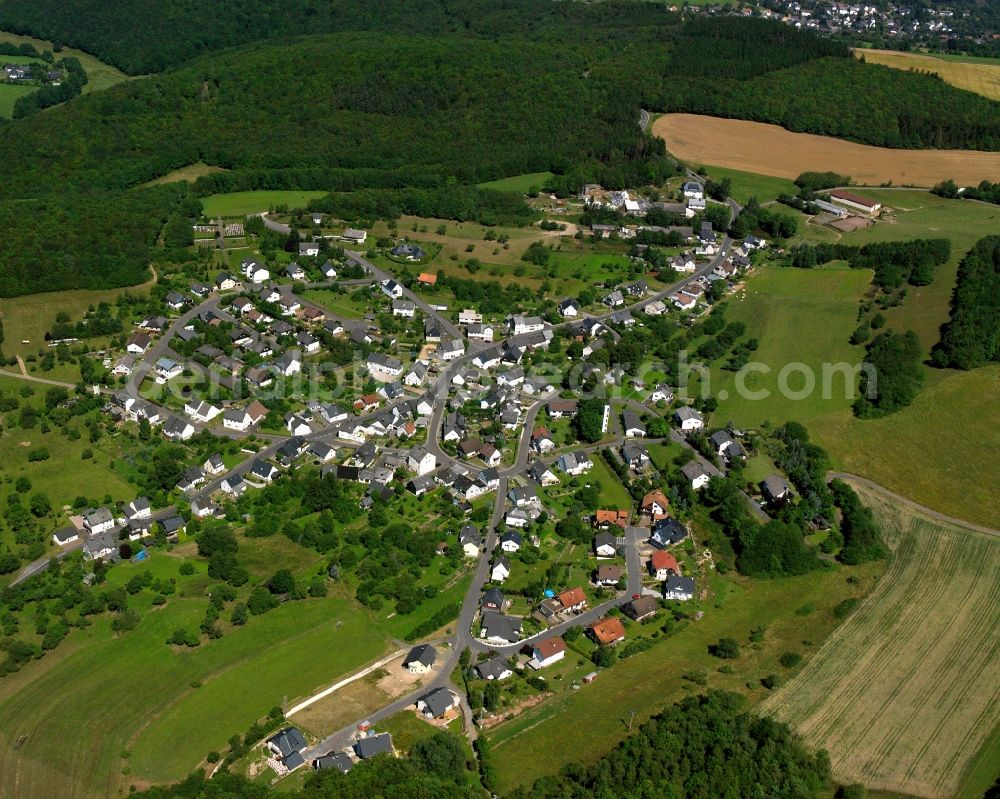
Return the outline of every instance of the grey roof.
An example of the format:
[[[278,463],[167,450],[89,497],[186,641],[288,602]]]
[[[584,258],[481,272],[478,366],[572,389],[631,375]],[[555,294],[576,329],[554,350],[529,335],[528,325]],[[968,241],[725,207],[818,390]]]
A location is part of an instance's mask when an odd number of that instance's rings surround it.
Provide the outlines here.
[[[293,752],[298,752],[307,747],[305,739],[301,732],[296,727],[289,727],[283,729],[270,738],[267,743],[276,747],[280,752],[282,757],[286,757]]]
[[[486,679],[492,678],[496,679],[506,671],[510,670],[505,657],[501,655],[497,655],[476,665],[475,669],[481,678]]]
[[[616,537],[607,532],[600,532],[594,536],[593,543],[595,551],[599,548],[606,545],[610,546],[614,548],[616,545]]]
[[[624,426],[625,430],[634,429],[646,430],[646,426],[642,422],[636,412],[630,409],[626,409],[623,413]]]
[[[411,650],[404,661],[403,665],[407,666],[411,663],[418,662],[429,668],[433,666],[436,660],[436,651],[432,645],[425,644],[416,647]]]
[[[92,527],[112,521],[113,517],[110,510],[106,507],[101,507],[86,514],[85,520],[88,525]]]
[[[688,532],[685,526],[677,520],[672,518],[661,520],[654,526],[649,539],[651,543],[660,547],[664,547],[679,543],[687,538]]]
[[[681,467],[681,472],[684,476],[686,478],[691,481],[708,474],[703,465],[698,461],[692,461]]]
[[[776,475],[770,475],[762,481],[760,485],[764,493],[773,498],[780,496],[789,490],[788,484],[780,477]]]
[[[354,745],[355,751],[359,758],[364,759],[369,758],[381,753],[392,753],[392,741],[390,733],[382,733],[374,735],[370,735],[357,741]]]
[[[733,440],[730,434],[726,431],[717,431],[710,436],[710,440],[717,449],[727,444],[730,444]]]
[[[282,758],[282,764],[290,771],[291,771],[299,767],[305,763],[303,756],[297,751],[295,751]]]
[[[702,420],[702,414],[696,410],[687,406],[682,406],[675,411],[676,417],[682,421],[693,419]]]
[[[516,530],[507,530],[500,538],[501,544],[508,542],[512,542],[519,546],[522,544],[522,536]]]
[[[486,632],[486,638],[498,638],[505,641],[516,642],[520,635],[522,618],[509,616],[498,612],[487,611],[483,613],[482,627]]]
[[[446,688],[441,687],[433,691],[422,697],[419,701],[422,701],[433,718],[438,718],[445,714],[455,703],[455,697],[453,693]]]
[[[482,602],[483,605],[489,605],[502,608],[505,601],[505,596],[499,588],[493,587],[485,591]]]
[[[664,583],[664,593],[675,591],[686,593],[693,595],[695,588],[695,581],[693,577],[670,575]]]
[[[335,768],[344,774],[348,773],[354,764],[353,760],[344,752],[331,752],[318,758],[314,762],[315,769],[324,769]]]

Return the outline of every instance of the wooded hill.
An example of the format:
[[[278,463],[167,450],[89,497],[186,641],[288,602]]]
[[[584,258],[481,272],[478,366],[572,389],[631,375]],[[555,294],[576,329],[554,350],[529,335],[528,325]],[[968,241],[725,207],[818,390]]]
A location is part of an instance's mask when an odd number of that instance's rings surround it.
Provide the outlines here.
[[[468,188],[479,182],[527,172],[553,171],[556,190],[570,194],[589,181],[627,188],[660,181],[673,170],[661,141],[642,134],[637,123],[640,108],[705,111],[759,118],[884,144],[884,128],[908,131],[896,143],[1000,147],[1000,105],[923,77],[886,69],[878,92],[856,92],[853,82],[877,67],[855,64],[840,45],[763,20],[698,19],[683,23],[659,7],[643,4],[557,4],[544,0],[513,0],[498,7],[477,1],[446,12],[443,4],[396,0],[374,15],[360,0],[340,0],[292,29],[379,28],[253,44],[199,57],[181,67],[81,97],[54,109],[0,126],[0,211],[6,234],[0,242],[3,296],[83,286],[99,289],[144,281],[152,246],[183,192],[148,192],[142,184],[198,161],[229,170],[199,179],[195,194],[262,188],[320,189],[336,192],[325,207],[344,216],[370,219],[426,209],[440,216],[493,223],[531,221],[533,215],[518,198]],[[184,38],[187,4],[169,3],[176,25],[156,36],[161,4],[137,7],[132,17],[116,4],[112,38],[90,26],[106,12],[83,0],[53,8],[52,27],[73,9],[74,42],[125,66],[133,55],[155,53],[160,63],[131,63],[133,71],[171,64],[222,42],[197,10],[202,37]],[[239,5],[255,21],[238,35],[254,40],[276,4],[259,0]],[[147,220],[120,209],[155,207]],[[925,89],[936,101],[919,107],[913,98]],[[43,214],[17,204],[27,199],[46,208]],[[0,27],[13,7],[0,0]],[[310,3],[290,3],[289,20]],[[219,14],[237,14],[230,3],[222,3]],[[802,94],[814,97],[816,107],[803,105]],[[86,195],[87,214],[74,211]],[[37,28],[31,32],[54,36],[57,30]]]

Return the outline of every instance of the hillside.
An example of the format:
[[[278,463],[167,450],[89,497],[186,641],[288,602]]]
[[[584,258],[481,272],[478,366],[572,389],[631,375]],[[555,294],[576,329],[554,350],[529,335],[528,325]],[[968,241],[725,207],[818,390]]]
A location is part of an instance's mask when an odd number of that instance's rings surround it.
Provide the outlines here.
[[[199,178],[195,195],[255,189],[373,191],[346,204],[372,218],[429,207],[436,216],[520,223],[532,217],[520,201],[488,192],[459,192],[456,188],[517,174],[551,172],[556,190],[569,195],[588,182],[629,187],[660,183],[673,170],[660,141],[641,134],[636,124],[641,107],[747,117],[889,146],[1000,148],[1000,105],[926,77],[855,62],[844,46],[762,20],[700,19],[684,23],[660,9],[630,5],[565,6],[541,0],[517,0],[498,8],[466,7],[460,18],[395,2],[374,22],[356,4],[343,0],[335,25],[389,29],[413,22],[406,35],[368,30],[260,42],[207,55],[153,76],[90,94],[39,115],[5,124],[0,139],[0,200],[42,203],[44,216],[6,202],[0,215],[19,222],[0,245],[0,260],[7,265],[0,296],[79,287],[115,287],[144,281],[155,240],[183,193],[176,190],[149,198],[139,186],[197,162],[224,171]],[[75,41],[126,67],[114,46],[155,54],[184,38],[185,7],[170,4],[178,23],[171,35],[84,42],[95,15],[87,14]],[[145,218],[119,209],[151,206],[156,210]],[[433,193],[432,201],[413,202],[413,189]],[[202,49],[228,44],[206,35]],[[872,90],[859,93],[851,87],[867,82]],[[109,247],[121,235],[129,244]],[[177,52],[162,63],[183,59]],[[84,202],[87,214],[72,210]]]

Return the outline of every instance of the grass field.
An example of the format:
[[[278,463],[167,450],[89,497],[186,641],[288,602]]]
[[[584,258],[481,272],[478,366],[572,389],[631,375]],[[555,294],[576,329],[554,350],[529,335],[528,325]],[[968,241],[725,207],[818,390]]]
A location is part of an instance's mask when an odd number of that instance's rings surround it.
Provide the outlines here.
[[[768,674],[782,672],[777,660],[783,652],[794,650],[808,657],[810,643],[819,644],[836,626],[832,610],[845,597],[858,596],[870,589],[881,566],[872,564],[854,570],[835,568],[804,577],[770,581],[747,582],[741,579],[713,577],[713,594],[704,605],[705,616],[657,645],[598,675],[596,681],[575,691],[563,686],[553,697],[496,728],[489,736],[500,781],[498,793],[503,794],[537,777],[555,773],[568,763],[593,762],[626,737],[630,712],[636,710],[636,724],[688,694],[715,688],[740,691],[756,702],[768,693],[758,681]],[[733,636],[745,643],[752,628],[763,622],[767,627],[762,643],[744,646],[732,674],[719,673],[720,662],[708,654],[708,646],[724,636]],[[682,677],[695,672],[703,673],[707,683],[701,686]],[[855,574],[859,581],[848,583],[847,575]]]
[[[249,191],[210,195],[201,199],[206,217],[231,217],[244,216],[251,213],[265,212],[275,207],[283,205],[293,208],[305,207],[309,201],[325,196],[328,192],[320,191],[288,191],[275,190],[271,191]]]
[[[174,170],[144,185],[156,185],[174,182],[187,182],[192,183],[200,177],[211,174],[228,170],[221,167],[208,165],[202,162],[198,162]],[[223,195],[216,195],[220,197]]]
[[[803,172],[831,170],[851,177],[855,183],[877,185],[890,181],[900,185],[929,186],[951,177],[961,184],[975,184],[985,178],[1000,180],[1000,153],[951,150],[903,150],[873,147],[834,138],[803,133],[792,133],[777,125],[688,114],[665,114],[654,122],[653,132],[664,139],[670,153],[692,164],[706,164],[793,179]]]
[[[793,195],[797,194],[799,190],[791,179],[760,174],[716,166],[709,166],[704,169],[709,176],[717,181],[729,178],[732,184],[731,196],[741,204],[745,204],[751,197],[755,197],[762,203],[774,200],[782,193]]]
[[[37,90],[37,86],[27,86],[4,84],[0,84],[0,118],[11,119],[13,114],[14,105],[19,98],[30,94]]]
[[[835,777],[844,782],[859,781],[876,788],[941,799],[956,795],[966,766],[1000,721],[1000,642],[995,633],[1000,620],[1000,540],[940,523],[906,510],[877,494],[862,491],[863,498],[873,507],[895,552],[888,572],[862,604],[829,639],[798,676],[761,706],[763,710],[791,723],[811,745],[829,750]],[[976,788],[978,797],[990,782]]]
[[[598,483],[601,489],[600,496],[603,509],[631,509],[632,503],[631,497],[622,483],[599,454],[595,453],[592,457],[593,466],[587,474],[587,483]]]
[[[57,314],[62,311],[67,312],[74,321],[80,318],[90,305],[95,305],[101,301],[113,302],[122,292],[143,293],[152,284],[151,280],[145,284],[121,289],[97,290],[70,290],[36,294],[11,298],[0,298],[0,318],[3,322],[5,337],[3,348],[5,354],[10,356],[36,353],[46,348],[44,336],[54,323]],[[28,340],[28,344],[22,344],[22,340]]]
[[[88,81],[83,91],[87,93],[107,88],[130,78],[116,68],[101,61],[91,54],[69,47],[64,47],[57,57],[74,57],[78,59],[88,75]],[[40,51],[47,49],[51,50],[52,42],[0,31],[0,42],[17,44],[28,43],[33,45]]]
[[[45,659],[4,680],[0,690],[0,795],[30,799],[57,796],[103,799],[117,794],[119,782],[174,780],[184,776],[212,749],[224,749],[228,736],[245,730],[251,722],[285,699],[304,694],[380,656],[389,648],[384,634],[362,613],[345,600],[333,598],[285,604],[261,619],[192,650],[176,651],[163,644],[176,627],[196,627],[204,612],[205,600],[176,599],[160,610],[146,612],[137,630],[114,639],[105,619],[78,634]],[[11,745],[22,735],[28,737],[17,751]],[[122,577],[135,566],[121,565]]]
[[[990,63],[985,59],[976,62],[947,59],[926,54],[870,49],[854,51],[857,57],[863,57],[866,62],[880,64],[903,70],[916,70],[935,73],[947,83],[995,100],[1000,100],[1000,61],[994,60]]]
[[[483,188],[494,189],[500,191],[507,191],[526,194],[532,189],[540,190],[555,176],[550,172],[539,172],[537,173],[529,173],[477,184]]]
[[[721,369],[712,370],[711,393],[720,398],[715,420],[731,420],[740,426],[756,427],[767,419],[776,424],[789,420],[808,422],[820,415],[848,408],[853,398],[845,395],[845,378],[835,375],[829,382],[831,390],[826,397],[817,389],[801,400],[782,395],[781,371],[790,363],[804,364],[815,374],[818,389],[822,384],[823,363],[859,364],[864,357],[863,347],[849,345],[850,334],[856,325],[858,303],[872,280],[870,272],[842,267],[827,267],[815,270],[798,270],[762,265],[748,282],[745,291],[735,294],[726,307],[726,321],[741,321],[747,326],[747,336],[759,338],[760,347],[752,358],[768,367],[768,372],[748,371],[743,382],[747,391],[738,390],[737,376]],[[803,377],[793,374],[786,379],[789,388],[798,389],[804,385]],[[854,379],[849,383],[853,395]]]

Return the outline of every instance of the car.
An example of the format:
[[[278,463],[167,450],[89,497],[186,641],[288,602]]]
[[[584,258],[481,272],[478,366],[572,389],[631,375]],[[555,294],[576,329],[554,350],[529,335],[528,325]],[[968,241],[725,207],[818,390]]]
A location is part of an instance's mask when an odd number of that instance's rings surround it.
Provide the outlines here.
[[[638,593],[636,593],[632,595],[632,599],[635,600],[642,598],[640,597],[642,596]]]

